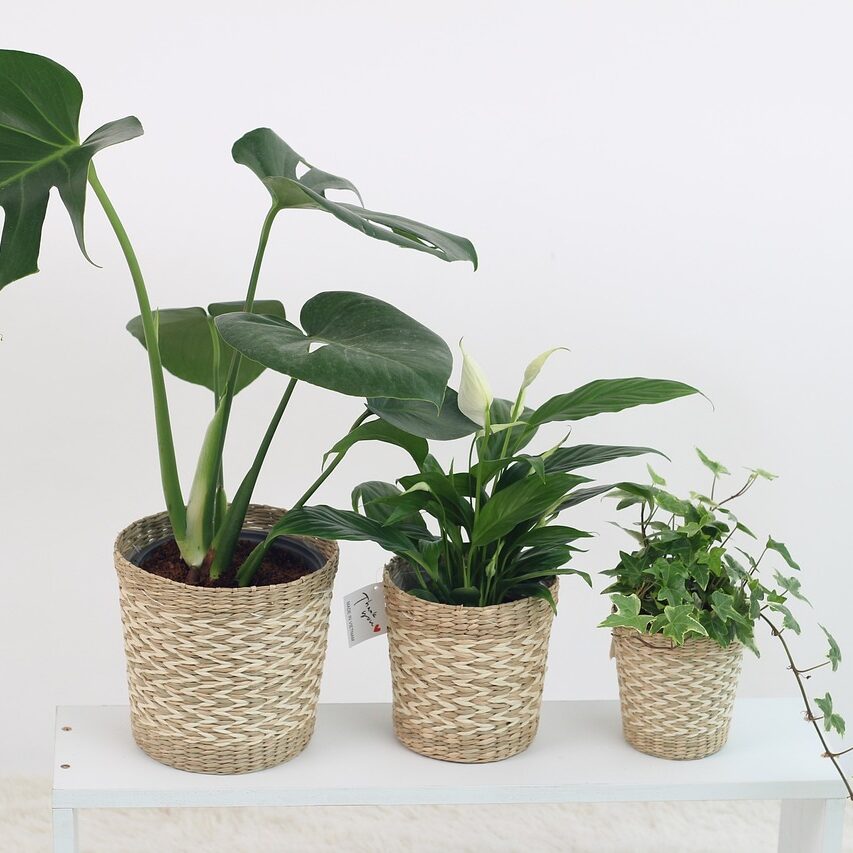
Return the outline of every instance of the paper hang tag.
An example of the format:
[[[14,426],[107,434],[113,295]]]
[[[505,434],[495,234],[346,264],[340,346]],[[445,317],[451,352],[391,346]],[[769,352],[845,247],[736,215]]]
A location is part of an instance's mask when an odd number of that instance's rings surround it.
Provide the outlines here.
[[[365,586],[344,596],[345,619],[349,646],[351,647],[371,638],[387,633],[384,592],[381,582]]]

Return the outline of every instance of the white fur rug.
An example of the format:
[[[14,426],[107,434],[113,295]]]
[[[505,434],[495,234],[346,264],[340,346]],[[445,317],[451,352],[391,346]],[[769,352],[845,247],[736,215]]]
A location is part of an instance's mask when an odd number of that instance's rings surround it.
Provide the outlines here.
[[[624,804],[597,805],[430,807],[353,807],[241,809],[107,810],[80,812],[81,853],[285,853],[328,853],[344,851],[355,853],[492,853],[534,853],[556,851],[571,853],[694,853],[759,853],[775,851],[779,803],[734,803]],[[49,781],[16,778],[0,781],[0,852],[5,853],[44,853],[50,849]],[[844,851],[853,851],[853,806],[848,804]]]

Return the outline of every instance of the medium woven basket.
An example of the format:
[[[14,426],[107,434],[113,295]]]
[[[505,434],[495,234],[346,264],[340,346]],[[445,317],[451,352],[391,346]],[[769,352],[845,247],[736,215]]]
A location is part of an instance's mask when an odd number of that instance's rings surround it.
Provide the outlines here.
[[[393,719],[396,736],[405,746],[422,755],[447,761],[477,763],[497,761],[519,753],[529,746],[537,731],[553,612],[545,600],[530,598],[488,607],[463,607],[424,601],[406,593],[408,572],[405,563],[395,558],[385,569],[384,585],[393,689]],[[551,589],[556,599],[556,580]]]
[[[671,640],[659,634],[650,635],[619,627],[613,631],[613,655],[616,659],[624,737],[630,745],[642,752],[663,758],[681,760],[703,758],[720,750],[727,740],[742,663],[742,645],[736,642],[724,649],[708,638],[689,638],[680,646],[674,646]]]
[[[163,513],[136,521],[118,535],[114,555],[119,581],[127,665],[133,736],[139,746],[154,759],[179,769],[210,774],[245,773],[276,765],[298,755],[312,736],[327,638],[330,598],[338,561],[337,544],[315,539],[303,540],[327,559],[321,568],[290,583],[246,588],[205,588],[183,584],[148,573],[130,562],[141,549],[172,534],[168,516]],[[267,530],[284,514],[282,509],[252,505],[246,517],[245,529]]]

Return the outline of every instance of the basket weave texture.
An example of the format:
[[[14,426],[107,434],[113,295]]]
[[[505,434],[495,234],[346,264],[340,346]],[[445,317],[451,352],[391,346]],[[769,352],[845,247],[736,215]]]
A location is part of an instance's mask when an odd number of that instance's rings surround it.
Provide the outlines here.
[[[143,571],[130,561],[141,548],[172,534],[168,516],[162,513],[136,521],[117,536],[114,555],[119,580],[133,735],[138,745],[152,758],[179,769],[202,773],[227,774],[250,772],[279,764],[300,753],[312,735],[326,646],[331,593],[338,562],[337,544],[315,539],[304,540],[327,558],[323,567],[290,583],[246,588],[204,588],[175,582]],[[253,504],[247,513],[245,529],[268,530],[285,511]]]
[[[650,635],[619,627],[613,631],[613,653],[616,659],[624,739],[637,750],[662,758],[680,760],[703,758],[720,750],[727,740],[741,668],[743,646],[736,642],[724,649],[708,638],[687,638],[682,646],[674,646],[671,640],[659,634]]]
[[[538,726],[549,639],[553,613],[545,600],[530,598],[488,607],[462,607],[424,601],[404,592],[399,585],[403,563],[395,559],[385,568],[384,585],[393,691],[393,719],[396,736],[406,747],[425,756],[453,762],[480,763],[501,760],[523,751],[532,742]],[[551,590],[556,599],[556,580]]]

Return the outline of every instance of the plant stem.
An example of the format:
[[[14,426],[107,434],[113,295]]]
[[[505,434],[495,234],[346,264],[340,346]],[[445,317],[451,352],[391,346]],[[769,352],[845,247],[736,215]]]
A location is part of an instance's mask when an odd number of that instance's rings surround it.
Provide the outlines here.
[[[132,278],[142,321],[152,387],[162,486],[167,509],[175,539],[180,548],[186,533],[186,511],[178,473],[163,370],[160,355],[156,322],[151,310],[149,298],[137,257],[124,227],[97,175],[94,166],[90,165],[88,179],[107,217],[120,245]]]
[[[252,494],[270,446],[297,383],[296,379],[291,378],[266,430],[249,471],[245,475],[225,515],[222,525],[216,535],[212,549],[213,554],[209,572],[211,579],[217,579],[230,564],[241,532]]]
[[[845,785],[849,798],[853,801],[853,787],[844,772],[837,760],[837,756],[830,750],[823,733],[813,713],[812,708],[799,671],[796,666],[788,644],[782,636],[782,630],[777,628],[775,624],[767,617],[761,613],[761,617],[770,627],[772,632],[780,641],[783,647],[791,668],[795,676],[805,707],[808,721],[811,722],[817,734],[824,749],[824,755],[830,759]]]

